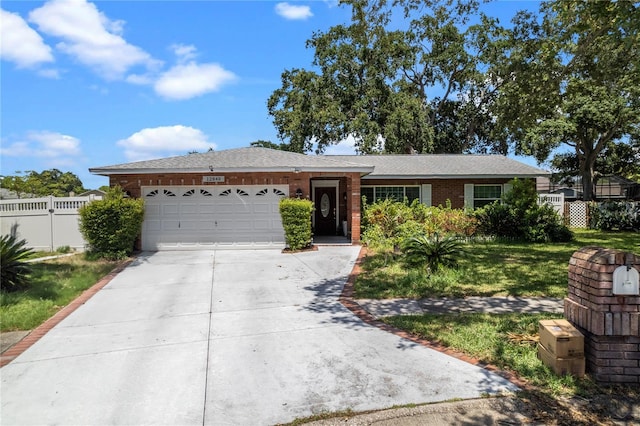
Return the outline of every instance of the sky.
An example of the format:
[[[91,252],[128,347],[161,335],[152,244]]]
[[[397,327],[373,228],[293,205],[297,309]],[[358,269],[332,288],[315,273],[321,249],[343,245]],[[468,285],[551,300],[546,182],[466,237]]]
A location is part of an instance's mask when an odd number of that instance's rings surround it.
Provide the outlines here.
[[[245,147],[257,140],[280,142],[266,107],[268,97],[281,86],[280,76],[286,70],[296,68],[312,69],[313,52],[304,45],[315,31],[327,31],[331,26],[350,23],[350,11],[333,0],[299,1],[163,1],[127,0],[117,1],[53,0],[45,1],[3,0],[0,6],[0,175],[16,175],[33,170],[39,172],[53,168],[76,174],[88,190],[108,184],[108,178],[91,174],[89,168],[205,151]],[[485,6],[505,24],[518,9],[538,10],[536,1],[499,1]],[[349,154],[354,152],[348,141],[329,149],[327,154]],[[534,166],[533,159],[519,158]]]

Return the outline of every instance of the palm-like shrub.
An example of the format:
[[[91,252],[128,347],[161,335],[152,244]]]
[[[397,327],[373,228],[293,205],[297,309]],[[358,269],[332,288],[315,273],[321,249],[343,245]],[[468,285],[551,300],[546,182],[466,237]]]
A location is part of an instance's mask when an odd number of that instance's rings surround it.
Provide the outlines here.
[[[403,243],[403,252],[407,263],[412,266],[423,266],[431,271],[435,271],[443,267],[453,267],[457,266],[457,260],[463,254],[462,242],[455,237],[451,236],[441,238],[436,232],[432,236],[422,235],[409,238]]]
[[[30,282],[31,265],[23,261],[34,252],[29,248],[25,247],[27,241],[17,239],[16,235],[5,235],[0,238],[0,263],[1,277],[0,288],[4,291],[17,291],[26,288]]]

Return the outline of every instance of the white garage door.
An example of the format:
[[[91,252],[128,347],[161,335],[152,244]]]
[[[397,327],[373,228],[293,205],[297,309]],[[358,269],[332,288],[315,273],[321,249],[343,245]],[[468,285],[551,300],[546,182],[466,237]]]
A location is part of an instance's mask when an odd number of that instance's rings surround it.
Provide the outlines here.
[[[288,185],[240,185],[236,186],[172,186],[142,187],[142,193],[145,203],[145,217],[142,232],[142,250],[172,250],[234,247],[239,248],[252,248],[284,245],[284,232],[278,207],[280,199],[288,196]]]

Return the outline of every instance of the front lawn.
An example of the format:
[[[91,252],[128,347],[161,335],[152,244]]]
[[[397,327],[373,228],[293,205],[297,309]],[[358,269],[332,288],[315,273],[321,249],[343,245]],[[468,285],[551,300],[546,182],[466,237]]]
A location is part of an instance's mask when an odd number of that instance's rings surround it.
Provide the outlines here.
[[[430,275],[424,270],[407,267],[400,256],[387,253],[369,253],[363,263],[362,270],[355,283],[355,297],[379,299],[390,298],[401,298],[487,296],[541,296],[561,298],[567,296],[567,269],[569,260],[572,254],[581,247],[593,245],[640,253],[640,234],[629,232],[606,232],[591,230],[574,230],[576,239],[569,243],[530,243],[497,241],[473,242],[465,244],[465,253],[460,259],[458,268],[444,270]]]
[[[99,260],[87,260],[83,254],[78,254],[73,256],[33,263],[32,286],[27,290],[10,293],[6,292],[0,292],[0,331],[31,330],[45,321],[112,270],[118,262]]]

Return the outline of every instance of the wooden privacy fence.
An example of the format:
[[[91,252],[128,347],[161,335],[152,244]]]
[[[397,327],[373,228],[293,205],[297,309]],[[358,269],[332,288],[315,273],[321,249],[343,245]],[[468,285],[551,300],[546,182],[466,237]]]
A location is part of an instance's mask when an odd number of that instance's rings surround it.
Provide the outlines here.
[[[53,251],[61,247],[69,247],[75,250],[84,251],[86,244],[79,230],[79,216],[78,209],[89,202],[102,197],[91,195],[86,197],[53,197],[0,200],[0,235],[8,235],[14,233],[21,239],[25,239],[28,247],[40,251]]]

